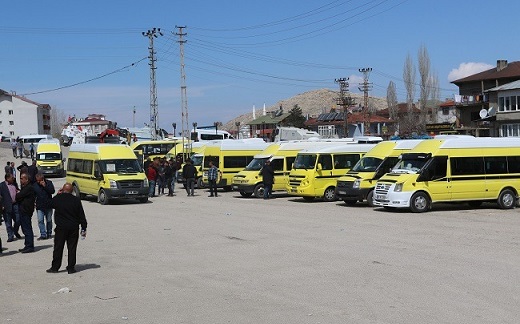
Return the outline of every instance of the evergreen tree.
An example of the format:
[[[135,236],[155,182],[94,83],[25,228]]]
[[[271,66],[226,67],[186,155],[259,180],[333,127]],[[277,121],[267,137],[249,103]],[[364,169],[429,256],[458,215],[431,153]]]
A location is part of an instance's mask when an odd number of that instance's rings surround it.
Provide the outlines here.
[[[303,128],[305,127],[304,123],[306,120],[305,116],[303,116],[302,109],[296,104],[289,112],[289,116],[284,120],[284,124],[288,125],[286,126],[291,126],[299,128]]]

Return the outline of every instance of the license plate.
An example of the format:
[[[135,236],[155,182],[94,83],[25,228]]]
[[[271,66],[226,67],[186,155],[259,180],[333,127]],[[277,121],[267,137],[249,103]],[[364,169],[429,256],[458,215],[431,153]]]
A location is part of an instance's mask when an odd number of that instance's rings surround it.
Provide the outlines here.
[[[139,193],[136,191],[126,191],[126,194],[129,195],[135,195]]]
[[[231,187],[235,190],[239,189],[238,188],[238,186],[237,187],[236,185]]]
[[[294,189],[294,188],[290,190],[290,192],[295,193],[297,192],[297,189]]]
[[[43,170],[43,173],[52,173],[52,170]]]
[[[338,191],[338,194],[343,195],[347,194],[346,193],[346,191]]]
[[[376,199],[382,200],[386,198],[385,197],[384,195],[376,195],[375,198]]]

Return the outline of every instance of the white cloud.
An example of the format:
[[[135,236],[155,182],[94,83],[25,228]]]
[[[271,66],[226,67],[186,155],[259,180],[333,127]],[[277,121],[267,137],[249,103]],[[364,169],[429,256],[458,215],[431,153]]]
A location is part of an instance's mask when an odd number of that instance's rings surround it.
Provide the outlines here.
[[[356,75],[355,76],[354,74],[349,76],[349,81],[348,79],[349,85],[349,90],[352,92],[357,92],[358,90],[359,85],[363,83],[364,80],[362,76]]]
[[[448,81],[452,81],[460,79],[492,68],[495,66],[486,63],[470,62],[466,63],[461,63],[458,68],[452,69],[448,75]]]

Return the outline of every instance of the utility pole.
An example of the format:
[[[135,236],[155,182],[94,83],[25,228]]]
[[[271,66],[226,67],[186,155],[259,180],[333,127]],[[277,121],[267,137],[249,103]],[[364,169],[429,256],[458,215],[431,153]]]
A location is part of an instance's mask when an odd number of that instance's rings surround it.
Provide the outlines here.
[[[337,105],[341,107],[344,114],[343,137],[348,137],[348,108],[354,104],[354,101],[349,92],[349,84],[348,82],[349,78],[338,78],[340,79],[335,79],[335,83],[338,83],[340,88],[339,97],[340,98],[336,98]]]
[[[182,116],[181,124],[181,128],[183,140],[183,161],[185,158],[185,151],[184,138],[186,135],[186,133],[190,133],[188,114],[187,92],[186,79],[184,57],[184,45],[187,41],[183,38],[188,34],[183,32],[186,26],[175,26],[178,30],[176,34],[179,38],[178,42],[180,49],[180,70],[181,78],[180,82],[181,92],[181,118]]]
[[[367,67],[369,68],[363,68],[359,69],[359,72],[363,73],[363,83],[357,88],[363,92],[364,105],[363,109],[364,123],[364,131],[365,135],[370,135],[370,121],[371,113],[369,109],[369,102],[368,92],[372,89],[372,85],[369,81],[369,75],[373,68]]]
[[[158,111],[157,96],[156,81],[155,72],[156,68],[155,64],[156,60],[154,48],[154,38],[158,37],[157,35],[163,36],[163,35],[159,28],[153,28],[142,33],[142,35],[149,38],[149,48],[150,72],[150,124],[151,140],[157,140],[158,118]]]

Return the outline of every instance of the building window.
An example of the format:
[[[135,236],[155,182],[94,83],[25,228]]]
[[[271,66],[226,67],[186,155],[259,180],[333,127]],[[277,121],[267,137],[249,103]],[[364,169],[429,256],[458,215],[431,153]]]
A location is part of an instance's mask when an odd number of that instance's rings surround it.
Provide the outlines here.
[[[498,104],[499,108],[498,111],[516,111],[520,110],[519,104],[520,98],[519,99],[520,96],[505,96],[503,97],[499,97]]]
[[[520,136],[520,124],[502,124],[500,130],[500,136],[503,137]]]
[[[15,114],[14,113],[14,111],[12,110],[8,110],[8,114],[11,115]]]
[[[13,136],[14,136],[14,131],[10,131],[10,135]]]
[[[14,125],[14,121],[9,121],[9,125]]]
[[[443,107],[442,110],[442,114],[445,115],[449,115],[449,107]]]

